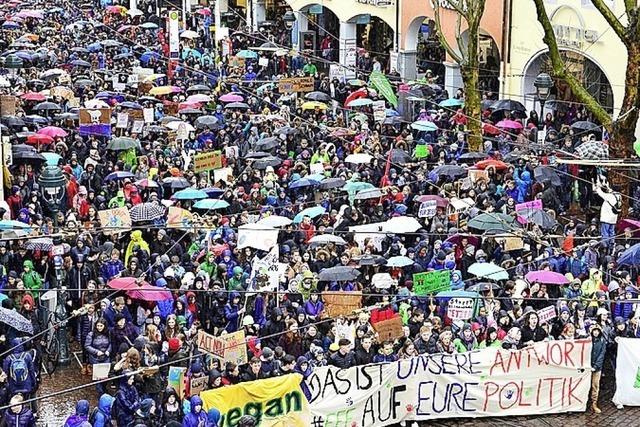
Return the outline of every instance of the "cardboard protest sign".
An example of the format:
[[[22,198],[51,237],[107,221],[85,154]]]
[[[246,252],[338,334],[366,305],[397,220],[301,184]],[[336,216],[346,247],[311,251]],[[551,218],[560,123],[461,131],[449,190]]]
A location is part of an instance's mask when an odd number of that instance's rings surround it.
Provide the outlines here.
[[[484,180],[485,182],[489,182],[488,170],[474,169],[469,169],[468,171],[468,175],[470,179],[472,184],[474,184],[480,180]]]
[[[584,411],[588,400],[591,372],[591,339],[541,342],[518,351],[490,348],[455,354],[426,354],[386,364],[373,364],[342,369],[329,366],[316,368],[305,381],[310,394],[309,403],[313,421],[309,425],[328,419],[335,419],[338,414],[348,420],[357,420],[358,427],[382,427],[410,421],[424,421],[447,418],[472,418],[494,416],[534,415]],[[618,363],[629,377],[627,390],[633,390],[634,375],[629,375],[629,366],[637,366],[639,357],[630,352],[624,363]],[[345,398],[349,403],[345,407]]]
[[[296,77],[294,78],[290,78],[280,79],[278,82],[278,91],[281,93],[308,92],[312,92],[314,89],[314,77]]]
[[[189,392],[190,396],[198,395],[206,389],[208,383],[209,377],[208,375],[200,377],[194,378],[190,378],[190,383]]]
[[[152,123],[154,120],[155,115],[154,113],[154,109],[152,108],[144,108],[143,111],[143,118],[145,123]]]
[[[241,383],[202,392],[200,396],[205,410],[215,408],[220,411],[222,423],[220,425],[228,426],[237,424],[237,420],[243,415],[251,415],[256,419],[260,420],[258,425],[265,427],[307,427],[312,426],[308,403],[301,389],[302,375],[296,373],[287,375],[260,380]],[[321,423],[316,425],[321,426],[326,425]]]
[[[466,320],[470,319],[473,315],[474,307],[474,300],[471,298],[461,298],[457,297],[449,300],[447,310],[447,316],[453,320]]]
[[[111,136],[111,108],[105,108],[91,109],[87,108],[79,108],[79,131],[80,135]]]
[[[430,218],[436,215],[437,209],[437,201],[435,200],[429,200],[422,202],[419,209],[418,217],[423,218]]]
[[[224,362],[232,362],[241,365],[247,363],[247,353],[244,329],[233,333],[217,336],[213,336],[201,330],[198,333],[197,342],[198,348],[203,351],[207,352],[220,359]]]
[[[172,387],[176,392],[181,399],[185,397],[185,384],[184,380],[186,371],[186,368],[181,367],[169,366],[168,380],[168,387]]]
[[[200,153],[194,156],[194,173],[199,173],[221,168],[222,166],[222,156],[221,151],[210,151],[212,152]]]
[[[111,368],[111,364],[107,362],[108,363],[97,363],[92,365],[92,381],[97,381],[102,380],[108,378]]]
[[[116,128],[123,129],[128,127],[129,117],[128,113],[121,112],[117,114]]]
[[[252,224],[246,224],[238,227],[238,242],[237,246],[239,250],[248,247],[265,251],[268,251],[275,246],[278,240],[279,230],[269,227]]]
[[[170,206],[168,210],[167,219],[167,228],[176,228],[185,229],[190,228],[193,224],[194,218],[192,213],[185,209],[173,206]]]
[[[537,311],[538,319],[540,324],[543,324],[548,322],[551,320],[555,319],[557,317],[556,310],[554,306],[549,306],[544,308]]]
[[[450,290],[451,288],[450,282],[451,278],[451,274],[450,270],[441,270],[439,271],[432,271],[413,274],[413,292],[418,296],[426,296],[432,294],[437,294],[438,292]]]
[[[362,306],[362,293],[358,291],[356,292],[350,292],[338,291],[334,292],[328,291],[322,292],[322,298],[325,308],[324,313],[329,317],[347,316],[352,315],[354,310],[360,309]]]
[[[280,282],[280,276],[284,273],[279,262],[279,246],[274,244],[267,255],[261,259],[257,257],[253,258],[251,274],[249,281],[250,283],[254,284],[253,290],[260,291],[273,291],[277,290]]]
[[[15,116],[16,114],[17,97],[10,95],[0,95],[0,111],[3,116]]]
[[[129,211],[126,207],[117,208],[98,211],[98,216],[104,233],[109,234],[128,231],[132,227],[132,222]]]
[[[373,329],[378,335],[378,341],[382,343],[382,342],[387,341],[392,341],[403,336],[404,334],[402,320],[399,316],[390,319],[379,321],[372,325]]]

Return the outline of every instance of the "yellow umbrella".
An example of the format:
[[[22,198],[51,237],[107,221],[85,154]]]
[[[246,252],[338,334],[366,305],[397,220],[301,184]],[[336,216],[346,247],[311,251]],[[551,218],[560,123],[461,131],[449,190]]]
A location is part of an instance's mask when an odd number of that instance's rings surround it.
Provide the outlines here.
[[[39,40],[39,35],[34,34],[30,33],[29,33],[22,35],[21,38],[25,38],[31,41],[36,42]]]
[[[151,89],[150,88],[149,94],[152,95],[165,95],[173,93],[177,92],[176,91],[174,86],[159,86]]]
[[[313,101],[309,101],[302,104],[302,109],[305,110],[309,110],[317,108],[320,109],[325,110],[327,109],[327,105],[321,102]]]
[[[152,74],[148,76],[143,79],[143,82],[152,82],[160,78],[167,76],[164,74],[158,73],[160,74]]]

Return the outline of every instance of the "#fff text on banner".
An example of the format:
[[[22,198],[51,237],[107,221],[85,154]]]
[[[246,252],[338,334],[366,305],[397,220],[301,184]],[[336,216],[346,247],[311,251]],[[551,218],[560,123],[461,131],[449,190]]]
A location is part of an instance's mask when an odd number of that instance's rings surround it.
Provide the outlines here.
[[[221,418],[217,426],[222,427],[235,426],[240,418],[244,415],[250,415],[255,418],[259,427],[307,427],[311,424],[307,400],[302,391],[300,385],[303,377],[299,374],[290,374],[284,376],[242,383],[213,390],[204,391],[200,394],[206,410],[213,407],[220,411]]]
[[[591,340],[541,342],[519,351],[491,348],[467,353],[426,355],[387,364],[373,364],[341,370],[333,367],[318,368],[307,378],[306,383],[311,393],[310,406],[312,417],[311,425],[315,427],[341,426],[370,427],[381,427],[405,421],[460,417],[504,416],[554,413],[585,410],[590,386],[590,366]]]

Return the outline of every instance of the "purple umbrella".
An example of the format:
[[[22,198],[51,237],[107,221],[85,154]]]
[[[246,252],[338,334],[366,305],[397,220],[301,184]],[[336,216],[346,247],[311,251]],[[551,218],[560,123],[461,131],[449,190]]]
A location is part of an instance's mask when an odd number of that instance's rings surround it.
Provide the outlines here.
[[[480,240],[478,237],[470,235],[460,234],[456,234],[446,239],[444,243],[449,243],[453,245],[460,245],[463,238],[467,238],[468,244],[477,248],[478,248],[480,244]]]
[[[222,96],[218,99],[222,102],[228,103],[235,102],[241,102],[245,99],[242,96],[234,94],[226,94]]]
[[[531,283],[536,282],[546,284],[562,285],[569,284],[569,280],[562,274],[551,271],[534,271],[527,273],[525,277],[527,281]]]
[[[632,233],[635,235],[640,232],[640,221],[629,218],[627,218],[620,221],[619,221],[617,226],[619,230],[625,231],[623,230],[626,228],[630,228]]]
[[[512,120],[502,120],[496,124],[496,127],[503,129],[506,129],[519,130],[523,129],[523,125],[519,122]]]

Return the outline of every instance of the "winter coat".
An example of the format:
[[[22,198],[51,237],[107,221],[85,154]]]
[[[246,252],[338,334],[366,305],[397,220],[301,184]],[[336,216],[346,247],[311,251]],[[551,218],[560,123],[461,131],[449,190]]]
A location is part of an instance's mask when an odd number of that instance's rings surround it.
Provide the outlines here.
[[[117,426],[128,426],[131,421],[133,420],[135,413],[139,406],[139,397],[137,389],[133,385],[129,385],[127,381],[128,377],[126,376],[121,379],[119,388],[115,397],[115,403],[117,422]]]
[[[601,333],[598,338],[592,337],[592,344],[591,361],[592,367],[596,371],[600,371],[603,369],[603,365],[607,347],[606,342],[604,338]]]
[[[131,347],[138,334],[134,326],[130,323],[128,321],[122,329],[118,328],[117,327],[111,330],[111,347],[115,352],[119,349],[122,343],[124,343]]]
[[[324,309],[324,304],[320,301],[319,300],[315,302],[315,303],[310,300],[308,300],[304,305],[304,309],[305,313],[309,316],[318,317],[320,314]]]
[[[98,404],[97,410],[92,415],[92,419],[91,419],[93,427],[111,427],[112,423],[110,422],[112,421],[111,410],[115,400],[113,397],[105,393],[100,398]]]
[[[31,410],[25,407],[29,405],[23,405],[22,410],[17,414],[10,410],[6,411],[2,421],[6,426],[11,427],[35,427],[35,419]]]
[[[351,351],[344,355],[343,355],[338,351],[332,355],[329,359],[329,364],[338,368],[345,369],[350,367],[356,365],[355,353]]]
[[[7,356],[3,363],[3,371],[8,375],[8,387],[11,395],[18,393],[30,394],[34,390],[36,383],[36,379],[35,374],[36,370],[34,364],[33,359],[30,353],[24,352],[22,346],[18,345],[9,356]],[[11,369],[12,364],[15,359],[22,359],[28,372],[26,380],[20,382],[15,379]],[[16,340],[12,340],[10,345],[14,348],[17,343]]]
[[[85,343],[87,337],[93,329],[96,319],[97,321],[97,317],[95,314],[90,317],[88,314],[82,314],[78,320],[77,333],[76,337],[79,343]]]
[[[111,341],[109,335],[106,333],[97,333],[94,331],[90,331],[84,341],[84,348],[88,355],[89,362],[90,364],[110,362],[110,357],[112,353]],[[98,356],[98,351],[102,351],[104,353],[109,353],[109,355],[105,354],[102,356]]]
[[[186,414],[183,420],[182,427],[199,427],[207,425],[207,415],[202,407],[203,403],[201,398],[198,396],[192,396],[190,400],[191,408],[191,412],[188,414]],[[197,406],[201,406],[201,410],[196,413],[194,408]]]
[[[89,409],[89,402],[85,400],[79,400],[76,405],[76,413],[68,417],[63,427],[92,427],[88,421]]]

